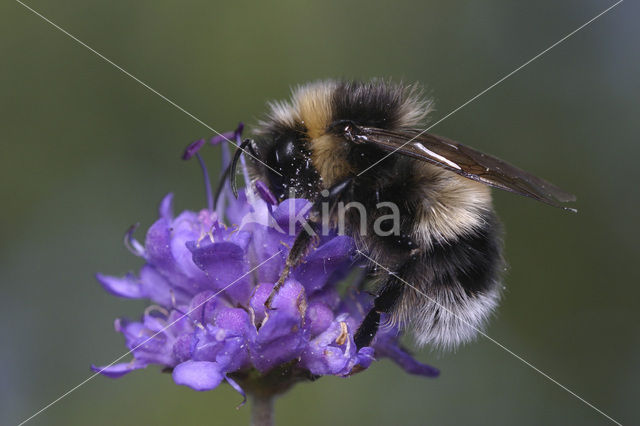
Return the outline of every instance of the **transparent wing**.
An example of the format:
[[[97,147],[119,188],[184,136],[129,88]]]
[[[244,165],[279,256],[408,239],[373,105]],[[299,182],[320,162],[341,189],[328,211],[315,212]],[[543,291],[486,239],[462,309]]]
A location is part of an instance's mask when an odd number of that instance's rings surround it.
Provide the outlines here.
[[[371,143],[388,152],[393,152],[428,162],[456,173],[464,177],[498,188],[535,199],[544,203],[572,211],[576,210],[559,204],[576,200],[575,196],[546,181],[490,155],[483,153],[472,148],[443,137],[425,133],[421,134],[418,130],[392,131],[376,128],[358,126],[351,124],[343,127],[341,131],[345,137],[356,143]]]

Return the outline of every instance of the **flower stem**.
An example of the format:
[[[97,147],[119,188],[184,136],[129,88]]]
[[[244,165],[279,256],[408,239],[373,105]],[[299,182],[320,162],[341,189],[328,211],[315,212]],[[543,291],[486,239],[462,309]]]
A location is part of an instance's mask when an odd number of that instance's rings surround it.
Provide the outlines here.
[[[259,393],[253,395],[252,402],[252,415],[251,426],[271,426],[274,424],[273,419],[273,396]]]

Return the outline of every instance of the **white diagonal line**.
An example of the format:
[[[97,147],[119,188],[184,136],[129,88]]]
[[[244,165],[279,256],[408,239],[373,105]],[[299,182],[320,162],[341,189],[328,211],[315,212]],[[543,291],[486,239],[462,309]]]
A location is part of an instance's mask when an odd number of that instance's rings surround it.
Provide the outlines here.
[[[242,279],[276,256],[281,254],[277,251],[276,253],[253,268],[225,287],[206,299],[198,305],[182,315],[141,343],[117,358],[97,372],[93,374],[77,385],[67,391],[29,417],[21,422],[18,426],[22,426],[76,390],[97,376],[103,371],[116,363],[172,326],[223,292],[228,289]]]
[[[442,309],[446,311],[475,330],[484,337],[526,365],[579,400],[612,422],[619,426],[623,425],[592,404],[538,368],[500,343],[472,324],[457,315],[434,299],[429,296],[425,293],[406,281],[395,273],[390,270],[359,250],[355,250],[360,254],[395,277],[400,281],[414,290]]]
[[[155,89],[102,54],[73,35],[20,0],[15,1],[24,7],[51,25],[81,45],[86,48],[117,69],[140,84],[141,85],[167,102],[202,125],[238,148],[240,148],[239,145],[232,141],[212,127]],[[247,155],[264,165],[272,171],[281,176],[283,175],[251,154],[247,151],[243,149],[242,150],[246,156]]]
[[[487,88],[477,94],[455,109],[450,112],[403,144],[386,155],[356,175],[360,176],[376,165],[395,153],[414,140],[471,103],[513,75],[563,42],[593,22],[599,18],[624,1],[625,0],[620,0],[615,3],[585,23],[571,32],[524,63],[509,73],[504,76]]]

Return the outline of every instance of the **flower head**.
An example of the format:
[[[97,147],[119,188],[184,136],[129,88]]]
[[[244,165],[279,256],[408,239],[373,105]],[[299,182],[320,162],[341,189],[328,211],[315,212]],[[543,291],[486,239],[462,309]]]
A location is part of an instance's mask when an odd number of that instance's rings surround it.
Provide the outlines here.
[[[289,199],[277,205],[266,187],[259,182],[256,195],[248,190],[241,191],[237,200],[223,192],[226,208],[213,209],[212,197],[208,189],[209,207],[198,212],[186,211],[174,215],[172,194],[167,195],[160,204],[158,220],[148,229],[144,245],[133,238],[134,226],[127,233],[125,240],[131,251],[146,261],[138,273],[117,277],[98,274],[97,278],[106,290],[119,297],[151,300],[140,321],[115,320],[115,330],[122,333],[133,356],[132,361],[91,368],[107,377],[118,377],[154,363],[171,371],[174,382],[201,391],[214,389],[224,380],[242,394],[259,386],[270,386],[272,392],[280,392],[300,380],[326,375],[346,376],[367,369],[375,358],[389,357],[409,373],[434,377],[438,371],[413,359],[399,344],[399,331],[393,327],[382,327],[371,347],[356,348],[353,336],[374,298],[352,287],[341,293],[339,285],[358,264],[353,241],[348,236],[332,234],[321,236],[302,264],[294,269],[267,309],[265,304],[285,265],[286,256],[296,234],[288,232],[290,221],[309,209],[310,202],[300,199]],[[196,155],[203,142],[197,142],[189,147],[184,157]],[[222,158],[230,159],[227,151]]]

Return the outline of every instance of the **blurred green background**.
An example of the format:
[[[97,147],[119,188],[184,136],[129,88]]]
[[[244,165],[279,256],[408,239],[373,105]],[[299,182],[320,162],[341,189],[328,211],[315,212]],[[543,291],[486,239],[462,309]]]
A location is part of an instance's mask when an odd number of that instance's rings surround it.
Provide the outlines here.
[[[213,133],[12,0],[0,5],[1,102],[0,219],[0,424],[16,424],[88,377],[90,363],[107,364],[125,351],[121,336],[112,330],[115,316],[137,317],[146,304],[108,296],[93,278],[94,272],[121,274],[141,264],[121,246],[124,229],[139,220],[145,228],[155,220],[157,203],[166,192],[175,191],[178,210],[203,208],[205,201],[197,165],[179,160],[182,148],[193,140]],[[507,292],[488,330],[489,335],[622,423],[637,425],[640,366],[638,243],[640,94],[639,4],[627,1],[432,130],[501,157],[577,193],[579,214],[574,215],[505,193],[495,193],[497,208],[506,228]],[[437,120],[613,3],[606,1],[498,1],[220,2],[30,0],[28,4],[219,131],[232,130],[239,120],[254,124],[270,99],[287,97],[292,85],[327,77],[369,78],[379,76],[424,83],[438,106],[431,120]],[[605,418],[491,342],[483,338],[450,354],[419,350],[417,357],[443,370],[436,381],[407,375],[387,360],[349,379],[329,378],[298,386],[276,402],[276,419],[279,424],[527,425],[610,424]],[[202,394],[173,384],[170,377],[150,367],[117,380],[96,377],[30,422],[35,425],[111,424],[248,424],[250,408],[234,409],[240,397],[227,386]],[[215,165],[217,152],[207,149],[207,160]]]

